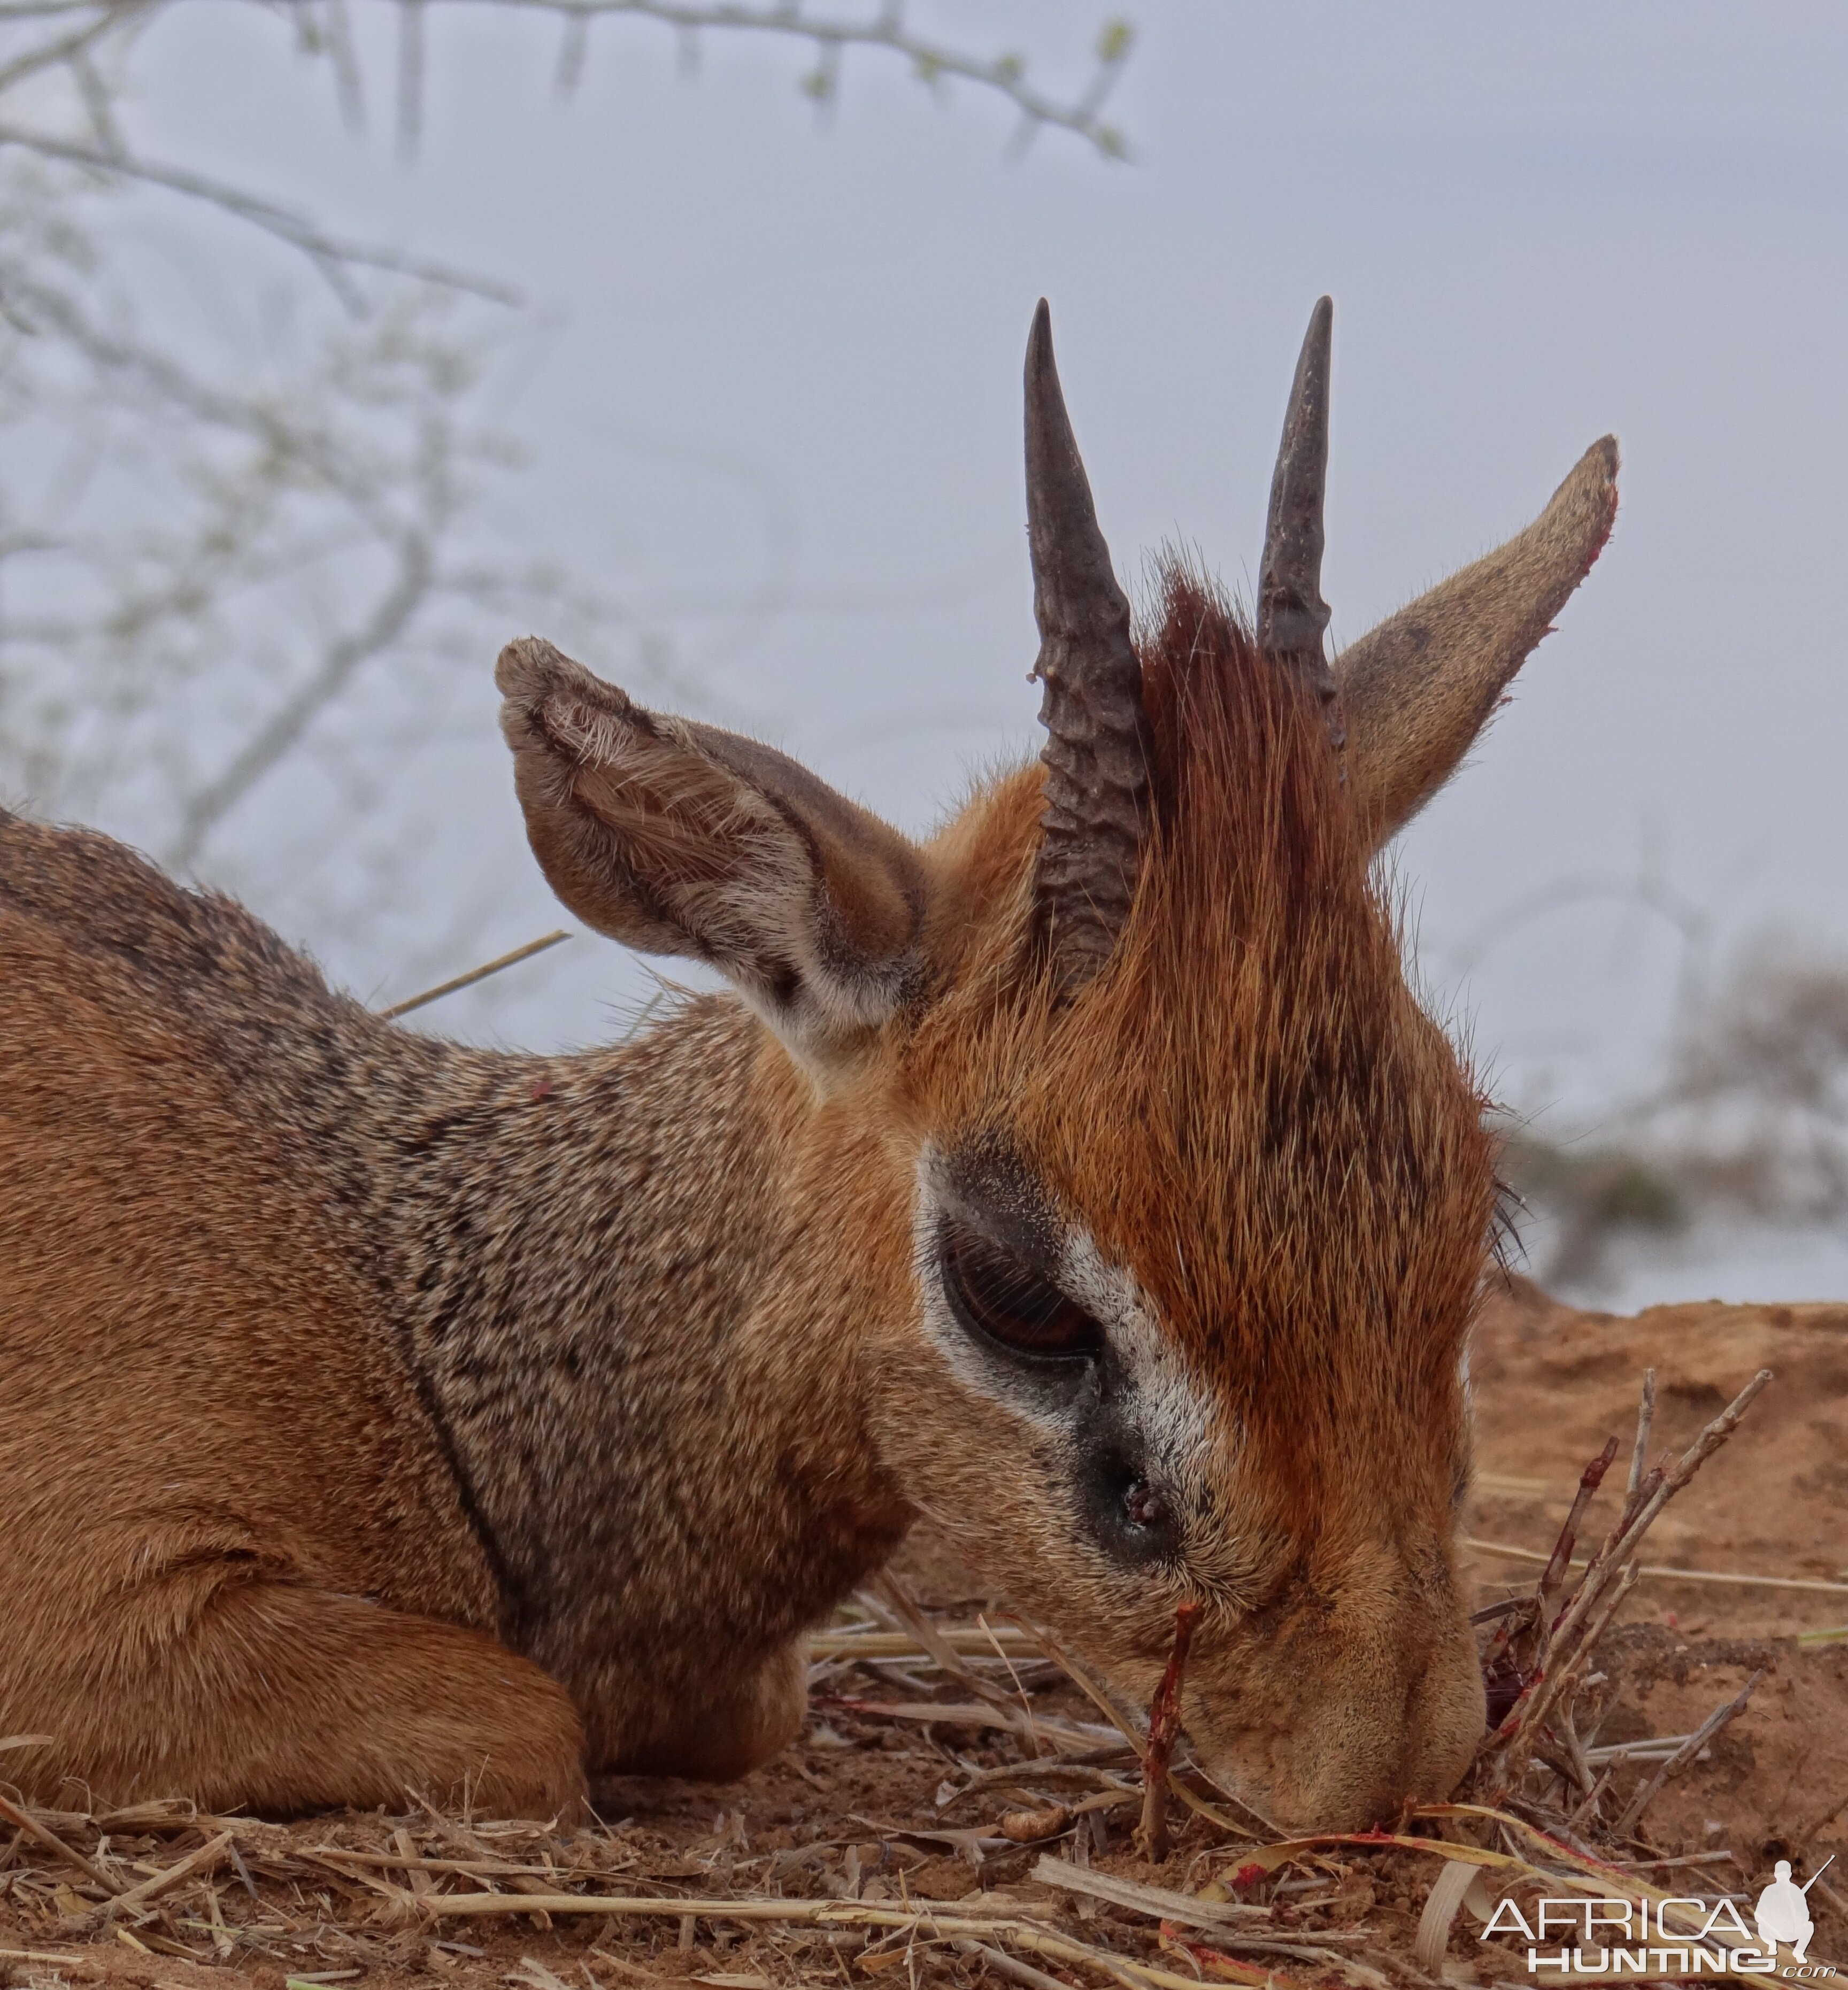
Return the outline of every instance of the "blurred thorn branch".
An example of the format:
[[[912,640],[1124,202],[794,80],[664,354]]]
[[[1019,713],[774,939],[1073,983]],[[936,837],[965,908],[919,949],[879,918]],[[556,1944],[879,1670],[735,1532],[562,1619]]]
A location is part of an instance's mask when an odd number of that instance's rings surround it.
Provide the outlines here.
[[[426,533],[412,528],[400,536],[393,548],[397,570],[371,613],[358,627],[330,640],[311,674],[265,719],[222,771],[192,792],[184,800],[177,834],[167,854],[168,866],[183,874],[193,869],[212,830],[279,762],[297,745],[315,718],[341,694],[359,668],[399,641],[430,592],[434,576],[434,548]]]
[[[362,311],[365,302],[353,281],[352,271],[368,268],[512,305],[521,301],[517,289],[491,277],[439,261],[347,239],[324,231],[305,213],[209,176],[143,158],[123,148],[70,140],[12,124],[0,123],[0,149],[11,148],[111,178],[158,188],[219,209],[303,253],[350,310]]]
[[[702,612],[684,599],[657,611],[576,581],[549,556],[514,555],[483,508],[518,455],[484,418],[490,362],[520,340],[515,288],[491,275],[338,230],[238,171],[151,155],[138,138],[138,51],[183,15],[230,64],[251,59],[236,24],[282,22],[297,52],[329,77],[345,127],[364,130],[372,65],[392,64],[379,29],[396,29],[395,126],[400,155],[413,154],[425,122],[426,63],[437,46],[437,0],[0,0],[0,796],[56,813],[98,817],[186,873],[207,870],[293,929],[354,933],[403,912],[406,880],[436,834],[420,817],[412,762],[479,735],[458,714],[511,626],[543,626],[634,681],[698,710],[708,694],[663,620]],[[554,87],[568,96],[586,76],[594,28],[622,15],[668,29],[690,60],[707,35],[780,36],[814,53],[816,100],[832,100],[848,56],[903,63],[929,85],[960,80],[1115,157],[1123,148],[1101,114],[1134,39],[1124,22],[1105,28],[1082,86],[1068,99],[1030,83],[1024,58],[986,56],[916,33],[900,4],[855,17],[790,4],[694,5],[666,0],[467,0],[506,16],[546,15],[562,31]],[[450,922],[444,949],[470,944],[492,891],[450,878],[416,898],[426,926]],[[277,290],[261,270],[268,243],[318,272],[338,304]],[[761,608],[786,589],[787,534],[773,531]],[[257,834],[230,834],[233,822],[259,793],[270,803]],[[182,228],[141,229],[148,203],[165,202]]]
[[[143,156],[123,133],[116,113],[121,64],[138,37],[193,0],[13,0],[0,5],[0,102],[25,103],[22,85],[61,73],[79,116],[45,124],[15,117],[0,123],[0,145],[86,169],[103,178],[143,182],[219,208],[301,250],[352,304],[350,268],[374,268],[512,301],[508,288],[475,273],[330,234],[299,209],[219,178]],[[559,94],[572,94],[584,74],[593,23],[624,17],[660,23],[677,32],[685,67],[705,33],[769,35],[806,45],[815,59],[800,87],[820,105],[834,99],[844,54],[858,49],[901,59],[927,87],[958,80],[1000,97],[1019,114],[1017,143],[1048,127],[1068,131],[1111,160],[1128,156],[1123,135],[1102,115],[1135,46],[1134,28],[1122,18],[1107,19],[1092,45],[1090,76],[1076,93],[1060,97],[1033,83],[1027,58],[1013,51],[985,56],[915,32],[902,5],[888,3],[868,19],[814,13],[788,0],[753,5],[696,0],[443,0],[443,4],[553,15],[562,29],[555,80]],[[345,123],[355,130],[364,124],[365,81],[345,0],[286,0],[301,51],[328,62]],[[396,131],[400,157],[414,156],[422,135],[430,0],[389,0],[398,12]]]
[[[681,39],[682,66],[691,66],[700,36],[708,31],[756,33],[793,39],[808,46],[814,61],[799,85],[821,107],[837,94],[843,59],[849,50],[865,50],[898,58],[928,87],[956,80],[998,94],[1020,114],[1015,147],[1045,128],[1068,131],[1113,161],[1128,157],[1125,138],[1102,114],[1135,46],[1134,26],[1121,17],[1106,19],[1092,46],[1091,75],[1077,94],[1061,97],[1040,90],[1029,79],[1028,58],[1014,52],[984,57],[917,33],[909,25],[905,7],[890,0],[869,17],[856,19],[817,12],[787,0],[749,5],[730,0],[397,0],[409,19],[432,5],[499,5],[555,15],[563,25],[556,80],[561,93],[569,93],[583,75],[592,22],[624,17],[651,20],[673,28]],[[419,113],[406,104],[420,87],[421,67],[413,72],[407,63],[400,71],[400,143],[415,144]]]

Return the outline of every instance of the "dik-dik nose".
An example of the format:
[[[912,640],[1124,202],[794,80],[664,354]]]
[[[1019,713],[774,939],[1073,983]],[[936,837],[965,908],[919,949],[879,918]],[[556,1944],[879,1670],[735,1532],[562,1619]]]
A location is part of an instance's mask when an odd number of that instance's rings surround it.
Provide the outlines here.
[[[1398,1678],[1383,1680],[1384,1706],[1400,1710],[1381,1733],[1373,1722],[1355,1721],[1356,1744],[1350,1751],[1343,1745],[1343,1710],[1338,1699],[1330,1708],[1333,1772],[1327,1800],[1363,1825],[1390,1823],[1408,1803],[1443,1802],[1451,1796],[1469,1768],[1485,1725],[1485,1692],[1476,1642],[1466,1622],[1459,1622],[1445,1635],[1420,1639],[1408,1658],[1401,1659]]]
[[[1409,1599],[1385,1608],[1304,1608],[1284,1635],[1244,1655],[1222,1683],[1201,1679],[1197,1737],[1211,1764],[1274,1823],[1287,1830],[1362,1829],[1394,1820],[1409,1802],[1444,1801],[1464,1776],[1484,1729],[1485,1698],[1475,1639],[1459,1605]]]

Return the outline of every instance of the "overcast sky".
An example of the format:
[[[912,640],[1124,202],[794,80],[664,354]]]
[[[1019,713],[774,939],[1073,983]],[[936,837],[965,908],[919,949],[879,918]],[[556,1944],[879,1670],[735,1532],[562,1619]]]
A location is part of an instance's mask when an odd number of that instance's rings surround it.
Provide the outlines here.
[[[1113,110],[1134,158],[1116,166],[1055,131],[1011,161],[1006,107],[966,87],[937,101],[890,60],[851,59],[824,125],[794,88],[803,57],[770,39],[710,36],[690,77],[668,33],[643,22],[600,27],[575,100],[556,102],[547,23],[433,5],[424,140],[414,168],[392,162],[385,12],[367,14],[372,119],[365,137],[342,130],[325,77],[294,60],[273,23],[232,8],[184,12],[142,51],[133,121],[147,148],[287,195],[338,225],[510,278],[531,301],[502,360],[498,413],[531,458],[496,498],[509,537],[553,549],[666,634],[705,715],[764,735],[909,829],[924,830],[982,763],[1034,748],[1033,633],[1024,544],[1017,383],[1033,301],[1050,297],[1068,402],[1120,571],[1175,538],[1248,588],[1286,388],[1308,309],[1324,290],[1337,303],[1326,592],[1343,640],[1529,519],[1589,441],[1615,430],[1625,457],[1616,535],[1472,764],[1402,840],[1430,980],[1518,1104],[1573,1126],[1646,1076],[1668,1023],[1685,940],[1627,888],[1642,879],[1727,948],[1779,931],[1790,944],[1848,949],[1839,769],[1848,696],[1836,596],[1847,508],[1848,13],[1838,5],[1238,5],[1227,0],[1123,0],[1140,39]],[[557,922],[519,830],[484,654],[440,746],[418,763],[445,860],[493,885],[489,951]],[[609,943],[582,937],[431,1025],[536,1045],[597,1041],[646,983]],[[915,23],[976,49],[1026,49],[1047,87],[1082,84],[1095,17],[1068,4],[920,5]],[[1628,1296],[1748,1285],[1758,1296],[1848,1285],[1848,1251],[1654,1268]],[[379,966],[308,934],[335,973],[375,983]]]

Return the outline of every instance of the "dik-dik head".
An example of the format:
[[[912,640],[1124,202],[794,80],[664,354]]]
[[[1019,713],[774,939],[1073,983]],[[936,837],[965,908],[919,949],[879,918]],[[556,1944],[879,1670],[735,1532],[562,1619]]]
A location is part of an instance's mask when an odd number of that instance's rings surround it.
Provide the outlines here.
[[[1494,1154],[1471,1074],[1406,985],[1394,910],[1370,869],[1378,849],[1455,769],[1519,664],[1602,548],[1615,512],[1615,445],[1595,445],[1534,527],[1326,663],[1320,581],[1330,311],[1322,302],[1299,360],[1273,484],[1254,629],[1199,574],[1173,562],[1139,626],[1114,576],[1062,399],[1043,304],[1027,362],[1026,483],[1047,740],[1040,761],[988,783],[931,841],[915,844],[773,750],[703,725],[652,715],[540,642],[511,645],[499,674],[532,843],[557,892],[585,920],[633,946],[715,964],[762,1021],[767,1054],[804,1074],[789,1146],[762,1166],[792,1211],[785,1261],[766,1268],[763,1306],[803,1361],[851,1360],[860,1421],[831,1441],[871,1447],[902,1495],[1133,1698],[1147,1700],[1184,1600],[1204,1605],[1183,1695],[1186,1727],[1216,1772],[1279,1824],[1361,1825],[1452,1786],[1483,1727],[1483,1695],[1453,1557],[1469,1440],[1460,1358],[1495,1220]]]

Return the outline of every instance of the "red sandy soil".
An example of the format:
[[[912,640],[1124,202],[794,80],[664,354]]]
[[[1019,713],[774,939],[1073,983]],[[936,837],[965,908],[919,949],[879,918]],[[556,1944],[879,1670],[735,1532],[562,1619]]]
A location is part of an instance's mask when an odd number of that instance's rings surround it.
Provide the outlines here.
[[[1715,1302],[1653,1308],[1632,1317],[1574,1311],[1521,1280],[1487,1310],[1473,1346],[1479,1478],[1468,1526],[1474,1537],[1539,1550],[1551,1548],[1572,1480],[1611,1435],[1621,1439],[1615,1485],[1629,1455],[1642,1371],[1658,1371],[1656,1448],[1682,1449],[1761,1367],[1775,1374],[1731,1440],[1666,1509],[1649,1535],[1646,1557],[1653,1564],[1848,1583],[1848,1305],[1729,1306]],[[1651,1806],[1651,1836],[1680,1852],[1748,1842],[1765,1859],[1810,1854],[1810,1870],[1838,1847],[1848,1853],[1848,1640],[1798,1649],[1792,1634],[1848,1625],[1848,1595],[1649,1580],[1627,1607],[1624,1698],[1599,1737],[1615,1743],[1642,1733],[1686,1734],[1761,1664],[1769,1676],[1713,1753]],[[1521,1566],[1479,1553],[1473,1558],[1485,1601],[1508,1593],[1504,1581],[1531,1582]],[[1545,1495],[1509,1489],[1508,1479],[1544,1482]]]
[[[1518,1279],[1487,1306],[1473,1350],[1481,1482],[1469,1511],[1471,1536],[1538,1552],[1551,1547],[1581,1467],[1614,1435],[1622,1447],[1609,1484],[1620,1492],[1643,1370],[1659,1372],[1656,1450],[1683,1448],[1761,1367],[1776,1374],[1734,1438],[1657,1523],[1645,1552],[1653,1564],[1840,1582],[1848,1580],[1848,1306],[1681,1306],[1622,1317],[1571,1310]],[[1810,1873],[1835,1849],[1846,1855],[1812,1898],[1817,1955],[1847,1961],[1848,1748],[1848,1641],[1799,1645],[1795,1634],[1848,1625],[1848,1595],[1648,1580],[1603,1650],[1611,1696],[1598,1741],[1688,1733],[1759,1668],[1767,1675],[1744,1715],[1648,1811],[1643,1834],[1663,1856],[1731,1849],[1738,1863],[1707,1885],[1755,1889],[1781,1856]],[[1007,1738],[861,1719],[819,1706],[802,1742],[755,1776],[731,1787],[626,1780],[597,1793],[634,1876],[709,1893],[722,1879],[747,1891],[780,1850],[800,1861],[780,1882],[786,1893],[837,1891],[850,1859],[865,1875],[861,1897],[923,1898],[955,1899],[981,1887],[1050,1899],[1026,1877],[1040,1847],[988,1857],[980,1869],[888,1834],[942,1826],[934,1798],[946,1774],[1017,1759]],[[702,1924],[685,1948],[676,1923],[495,1920],[446,1925],[451,1949],[403,1934],[358,1956],[337,1945],[205,1964],[82,1939],[39,1895],[0,1894],[0,1986],[100,1982],[148,1990],[195,1990],[237,1979],[280,1990],[287,1976],[344,1970],[362,1990],[521,1983],[552,1990],[522,1958],[578,1990],[693,1978],[751,1985],[869,1980],[848,1954],[778,1952]],[[1435,1864],[1398,1854],[1348,1873],[1326,1926],[1367,1920],[1404,1982],[1411,1932]],[[1234,1859],[1194,1822],[1160,1869],[1131,1856],[1121,1821],[1094,1866],[1172,1887],[1196,1887]],[[997,1601],[927,1537],[908,1543],[899,1566],[922,1601],[966,1618]],[[1485,1603],[1534,1584],[1532,1567],[1475,1551],[1470,1559]],[[1459,1932],[1450,1972],[1462,1982],[1519,1972]],[[947,1821],[989,1827],[1019,1804],[997,1789],[960,1802]],[[294,1842],[324,1846],[379,1821],[318,1819],[287,1828]],[[983,1982],[981,1964],[964,1961],[927,1972],[929,1982]],[[412,1833],[425,1854],[454,1857],[434,1826]],[[1598,1539],[1615,1503],[1605,1493],[1584,1533]],[[1089,1714],[1060,1686],[1034,1703]],[[25,1949],[78,1958],[70,1965],[21,1958]],[[198,1842],[189,1837],[164,1846],[163,1859]]]

